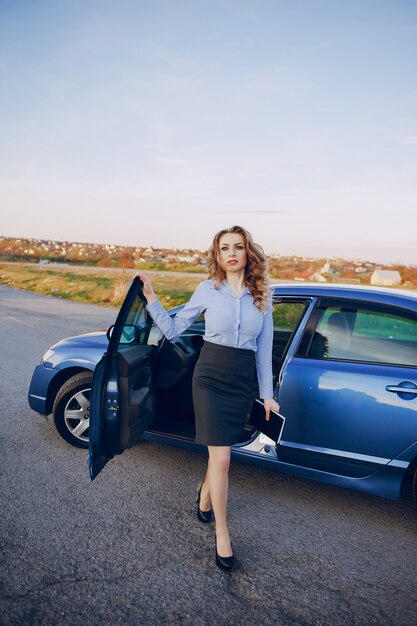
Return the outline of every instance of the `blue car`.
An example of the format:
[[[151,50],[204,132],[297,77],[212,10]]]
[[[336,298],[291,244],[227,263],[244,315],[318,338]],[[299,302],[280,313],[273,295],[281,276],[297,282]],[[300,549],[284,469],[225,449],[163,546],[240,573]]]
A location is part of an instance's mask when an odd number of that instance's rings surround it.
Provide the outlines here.
[[[274,324],[273,364],[275,395],[286,418],[281,437],[254,419],[251,412],[241,439],[231,450],[235,459],[287,473],[389,498],[398,498],[405,478],[410,476],[414,496],[417,500],[417,296],[414,292],[357,286],[297,283],[275,285],[273,310]],[[72,445],[89,448],[90,477],[94,479],[109,460],[143,438],[196,450],[204,448],[194,443],[195,428],[191,388],[192,372],[203,344],[204,320],[199,319],[175,341],[166,340],[147,314],[140,279],[134,278],[115,324],[106,331],[90,333],[62,340],[50,348],[34,371],[29,391],[29,403],[32,409],[43,414],[53,414],[55,424],[62,437]],[[254,380],[254,399],[258,392]]]

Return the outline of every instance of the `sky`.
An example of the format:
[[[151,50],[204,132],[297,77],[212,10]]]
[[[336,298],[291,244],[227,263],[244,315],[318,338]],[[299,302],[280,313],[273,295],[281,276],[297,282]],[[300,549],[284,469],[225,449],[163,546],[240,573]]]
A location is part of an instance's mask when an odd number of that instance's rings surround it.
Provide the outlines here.
[[[77,0],[0,0],[0,231],[2,235],[122,245],[208,249],[215,231],[236,224],[246,227],[267,253],[320,257],[360,258],[380,263],[417,263],[417,0]]]

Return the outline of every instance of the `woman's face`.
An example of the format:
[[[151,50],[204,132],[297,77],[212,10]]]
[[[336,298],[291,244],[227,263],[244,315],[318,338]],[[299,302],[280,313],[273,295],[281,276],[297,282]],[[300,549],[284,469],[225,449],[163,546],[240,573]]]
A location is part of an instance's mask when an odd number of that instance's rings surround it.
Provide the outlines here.
[[[219,256],[218,261],[222,270],[226,272],[236,272],[246,269],[247,257],[244,236],[238,233],[226,233],[220,238],[219,245]]]

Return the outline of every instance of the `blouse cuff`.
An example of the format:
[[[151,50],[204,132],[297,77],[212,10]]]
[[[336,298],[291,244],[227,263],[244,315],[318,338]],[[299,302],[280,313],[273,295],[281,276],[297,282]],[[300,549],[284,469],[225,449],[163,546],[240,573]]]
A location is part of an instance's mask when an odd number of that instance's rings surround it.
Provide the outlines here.
[[[259,395],[260,399],[266,399],[273,398],[273,393],[272,386],[267,386],[269,387],[264,387],[260,389],[260,391]]]

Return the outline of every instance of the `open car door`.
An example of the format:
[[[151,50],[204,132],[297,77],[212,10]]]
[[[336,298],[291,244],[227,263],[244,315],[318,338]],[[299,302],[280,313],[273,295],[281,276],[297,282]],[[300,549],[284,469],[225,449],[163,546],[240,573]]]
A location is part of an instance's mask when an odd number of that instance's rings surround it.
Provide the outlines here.
[[[90,402],[89,451],[88,462],[91,480],[95,478],[110,459],[132,446],[139,440],[152,420],[154,413],[154,398],[152,388],[151,356],[152,346],[147,345],[152,320],[146,310],[146,300],[142,291],[143,283],[136,276],[133,280],[113,327],[108,330],[109,342],[107,351],[97,365],[94,374]]]

